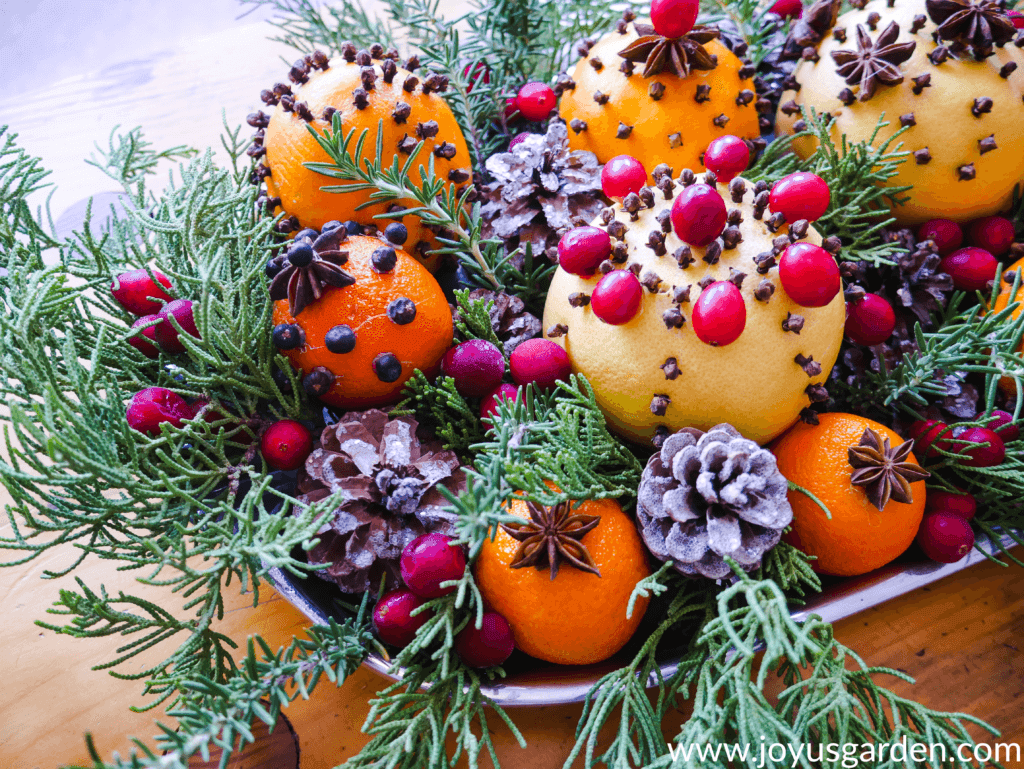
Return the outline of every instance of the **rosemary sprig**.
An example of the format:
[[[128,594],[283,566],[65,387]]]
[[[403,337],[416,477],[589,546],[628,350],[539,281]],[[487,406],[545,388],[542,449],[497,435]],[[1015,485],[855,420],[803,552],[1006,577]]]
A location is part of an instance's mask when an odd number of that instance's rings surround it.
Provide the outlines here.
[[[384,167],[383,126],[378,124],[374,153],[365,153],[365,146],[369,131],[343,130],[340,115],[335,113],[332,128],[321,134],[310,131],[333,162],[304,164],[310,169],[329,178],[344,180],[346,184],[322,187],[327,191],[340,192],[371,191],[368,202],[361,207],[383,202],[402,201],[415,204],[401,211],[402,216],[417,216],[427,225],[442,228],[445,233],[437,238],[445,245],[437,252],[452,254],[459,258],[473,281],[483,287],[516,293],[530,306],[542,300],[544,289],[554,270],[554,265],[547,263],[535,264],[529,247],[524,254],[524,265],[521,269],[512,258],[519,253],[506,254],[501,241],[483,238],[479,204],[467,205],[474,189],[471,184],[461,190],[435,175],[433,155],[429,155],[427,165],[416,164],[424,145],[421,141],[402,163],[395,155],[389,167]],[[392,218],[394,214],[378,214],[375,219]],[[421,180],[418,184],[411,177],[415,170]]]

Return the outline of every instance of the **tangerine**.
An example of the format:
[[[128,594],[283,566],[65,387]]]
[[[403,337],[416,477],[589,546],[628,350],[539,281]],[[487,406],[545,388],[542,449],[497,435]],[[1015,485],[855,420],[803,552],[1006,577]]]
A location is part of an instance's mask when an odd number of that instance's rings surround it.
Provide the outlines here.
[[[1013,264],[1004,271],[1000,292],[996,298],[993,312],[999,312],[1005,309],[1011,302],[1010,294],[1013,290],[1014,273],[1019,270],[1024,274],[1024,257]],[[1013,302],[1022,302],[1010,314],[1015,321],[1024,311],[1024,285],[1021,285],[1012,299]],[[1016,385],[1014,379],[1010,377],[1002,377],[999,382],[1000,389],[1009,397],[1016,397]],[[1017,349],[1017,353],[1024,353],[1024,339]]]
[[[373,216],[391,210],[396,204],[382,203],[358,208],[369,201],[372,190],[365,189],[351,192],[325,192],[322,187],[346,183],[312,171],[304,164],[312,162],[327,163],[331,161],[309,129],[322,135],[329,127],[334,113],[341,117],[342,131],[369,129],[358,163],[362,168],[365,160],[375,160],[377,131],[380,124],[383,154],[379,159],[386,169],[395,157],[404,162],[420,139],[425,143],[410,174],[411,183],[420,184],[432,153],[436,178],[462,185],[471,179],[471,157],[461,130],[437,85],[430,89],[431,76],[423,72],[423,80],[386,57],[369,59],[369,53],[361,52],[350,61],[340,57],[331,60],[325,71],[310,71],[308,81],[297,87],[292,100],[307,105],[306,120],[294,109],[285,110],[283,99],[270,116],[263,144],[266,150],[265,164],[271,174],[265,180],[269,196],[279,197],[282,210],[298,218],[301,226],[319,229],[330,220],[371,222]],[[438,258],[426,252],[439,246],[433,234],[417,217],[405,217],[404,223],[408,229],[408,248],[430,267],[436,266]],[[360,65],[361,54],[364,62],[372,66]]]
[[[340,246],[349,254],[343,268],[356,280],[344,288],[325,286],[323,295],[293,316],[286,298],[275,302],[273,323],[298,325],[305,335],[301,346],[281,351],[295,366],[308,374],[318,367],[326,368],[334,377],[330,388],[319,397],[328,404],[345,408],[365,408],[394,402],[416,369],[432,374],[453,340],[453,323],[450,309],[440,285],[423,266],[404,251],[394,248],[395,262],[388,260],[386,272],[375,269],[372,262],[374,252],[389,246],[378,239],[366,236],[349,236]],[[336,337],[340,326],[344,332],[343,346],[326,339],[331,331]]]
[[[903,503],[890,499],[880,512],[869,500],[863,488],[851,482],[852,468],[849,462],[848,448],[857,446],[867,428],[888,439],[893,448],[905,442],[897,433],[872,420],[848,413],[822,413],[817,426],[799,422],[771,444],[779,469],[787,479],[814,494],[831,512],[831,520],[810,497],[793,489],[787,494],[793,510],[792,529],[783,539],[807,554],[817,557],[813,568],[825,574],[847,576],[863,574],[885,565],[903,553],[914,540],[923,516],[926,496],[924,480],[911,483],[912,502]],[[905,461],[917,463],[912,452]]]
[[[477,583],[488,606],[506,618],[512,628],[518,648],[536,658],[563,665],[585,665],[605,660],[623,647],[637,629],[648,604],[647,599],[638,599],[631,617],[626,617],[627,606],[635,585],[651,573],[643,545],[633,521],[613,499],[585,501],[571,510],[573,514],[601,517],[596,526],[585,534],[580,541],[591,557],[601,576],[562,563],[553,580],[548,568],[511,568],[521,543],[501,529],[492,541],[486,541],[474,567]],[[514,500],[510,507],[513,515],[530,518],[526,501]]]

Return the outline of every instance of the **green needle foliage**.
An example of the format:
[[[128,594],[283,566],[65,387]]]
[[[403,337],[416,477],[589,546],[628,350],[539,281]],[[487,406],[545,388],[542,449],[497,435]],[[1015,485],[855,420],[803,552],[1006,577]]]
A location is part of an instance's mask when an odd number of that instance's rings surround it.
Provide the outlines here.
[[[484,239],[478,204],[468,206],[473,189],[471,184],[458,193],[455,186],[435,176],[433,155],[428,155],[427,166],[415,165],[423,148],[422,140],[403,162],[396,154],[389,168],[383,165],[383,126],[378,124],[373,158],[362,156],[370,129],[364,129],[357,137],[355,128],[344,131],[340,114],[335,113],[331,130],[321,135],[309,129],[332,162],[304,164],[310,169],[327,177],[341,180],[347,183],[321,188],[331,192],[351,192],[372,190],[369,201],[360,208],[376,203],[402,201],[405,206],[402,215],[417,216],[427,225],[443,228],[447,234],[438,238],[445,246],[437,253],[450,253],[459,258],[473,281],[481,287],[518,294],[533,310],[542,305],[545,289],[555,268],[545,260],[535,263],[529,246],[524,253],[524,267],[518,267],[512,258],[520,252],[506,255],[501,241]],[[410,177],[412,170],[418,170],[422,182],[417,184]],[[375,218],[390,218],[393,214],[379,214]]]
[[[899,249],[897,244],[882,242],[881,232],[896,221],[883,213],[901,204],[907,199],[902,195],[909,187],[881,186],[896,175],[909,154],[898,139],[906,129],[901,129],[885,140],[879,140],[880,132],[890,124],[881,116],[869,140],[862,142],[852,142],[842,135],[838,146],[832,138],[834,119],[811,111],[802,114],[808,128],[793,137],[780,137],[770,144],[759,160],[743,176],[753,181],[764,180],[770,184],[795,171],[811,171],[828,182],[831,195],[828,210],[813,225],[823,237],[838,236],[843,246],[839,259],[871,262],[875,266],[892,264],[890,257]],[[792,141],[797,138],[814,140],[818,148],[805,161],[792,152]]]

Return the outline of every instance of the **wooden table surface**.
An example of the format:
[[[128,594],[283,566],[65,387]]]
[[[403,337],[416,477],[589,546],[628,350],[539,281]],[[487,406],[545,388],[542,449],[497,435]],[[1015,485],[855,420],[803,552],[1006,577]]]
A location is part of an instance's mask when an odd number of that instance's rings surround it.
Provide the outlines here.
[[[159,39],[161,53],[97,70],[85,67],[77,74],[0,104],[0,124],[9,123],[28,150],[42,157],[58,186],[52,205],[56,216],[88,195],[112,189],[110,181],[81,162],[115,125],[141,125],[158,148],[183,143],[198,147],[217,146],[223,108],[229,123],[238,124],[258,105],[258,91],[285,75],[279,55],[293,58],[289,50],[266,40],[270,27],[244,20],[213,34],[178,40]],[[918,679],[914,687],[895,680],[892,688],[938,709],[971,713],[1001,728],[1004,741],[1024,741],[1024,568],[984,564],[836,624],[836,636],[872,665],[895,667]],[[128,707],[141,704],[139,683],[118,680],[89,668],[112,658],[118,639],[80,640],[56,635],[35,625],[71,578],[44,581],[40,574],[71,557],[68,552],[52,552],[37,561],[0,571],[0,648],[3,652],[4,687],[0,688],[0,767],[14,769],[46,768],[88,762],[82,734],[92,732],[102,756],[127,752],[129,735],[149,739],[162,712],[132,713]],[[301,769],[328,769],[351,757],[368,739],[360,733],[370,699],[385,681],[363,668],[336,690],[323,682],[310,701],[296,703],[286,711],[301,749]],[[502,728],[495,736],[505,768],[557,769],[571,748],[580,705],[515,710],[513,715],[530,743],[523,752]],[[254,610],[250,597],[232,596],[222,629],[241,643],[249,633],[261,633],[273,646],[283,645],[306,627],[306,620],[270,588]],[[93,588],[125,589],[166,603],[167,592],[134,585],[110,563],[90,560],[75,573]],[[291,764],[280,747],[292,738],[283,728],[250,756],[232,765],[249,769],[284,769]],[[681,712],[666,730],[669,734],[685,715]]]

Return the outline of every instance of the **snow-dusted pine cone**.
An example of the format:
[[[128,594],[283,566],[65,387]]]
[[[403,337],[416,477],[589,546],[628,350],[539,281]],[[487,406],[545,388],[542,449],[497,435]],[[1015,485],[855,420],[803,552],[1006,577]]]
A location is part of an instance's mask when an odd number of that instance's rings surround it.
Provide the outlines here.
[[[667,437],[658,452],[648,461],[639,487],[637,511],[640,530],[645,543],[656,558],[673,562],[675,568],[684,574],[719,579],[732,573],[724,557],[730,557],[746,570],[758,568],[763,554],[779,542],[783,529],[792,521],[792,510],[787,498],[788,482],[778,470],[774,454],[745,438],[731,425],[721,423],[704,433],[694,428],[685,428]]]
[[[300,500],[307,504],[323,500],[339,490],[347,493],[331,519],[318,533],[321,542],[310,551],[310,562],[330,564],[316,574],[337,584],[346,593],[378,589],[383,575],[391,587],[399,583],[399,560],[402,550],[415,538],[427,532],[453,533],[454,515],[444,510],[447,502],[438,490],[439,485],[458,495],[466,487],[465,477],[455,452],[443,450],[439,442],[422,440],[417,436],[418,422],[407,416],[392,419],[383,411],[373,409],[363,412],[349,412],[323,430],[319,446],[311,454],[299,479]]]
[[[507,152],[495,154],[486,160],[485,167],[494,180],[481,190],[484,237],[501,239],[511,248],[531,242],[535,256],[546,252],[553,262],[557,255],[555,251],[559,238],[578,220],[588,223],[598,215],[604,206],[600,177],[602,166],[592,152],[570,150],[566,125],[558,120],[551,120],[546,135],[529,134]]]

